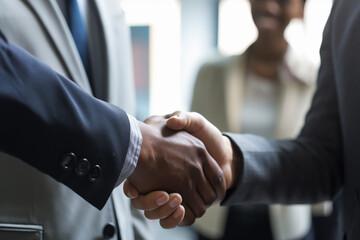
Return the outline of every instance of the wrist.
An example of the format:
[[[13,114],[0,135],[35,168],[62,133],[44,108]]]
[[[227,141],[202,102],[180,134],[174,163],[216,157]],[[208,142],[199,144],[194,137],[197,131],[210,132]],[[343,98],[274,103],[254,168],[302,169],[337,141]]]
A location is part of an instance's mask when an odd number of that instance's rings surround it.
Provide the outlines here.
[[[142,174],[142,171],[146,162],[151,161],[151,159],[155,159],[154,157],[153,144],[154,140],[152,138],[155,136],[151,135],[151,130],[149,125],[142,122],[138,121],[138,126],[142,135],[142,143],[139,156],[136,167],[135,168],[133,172],[128,178],[129,180],[133,180]]]
[[[223,169],[227,185],[227,189],[230,189],[234,187],[237,183],[240,174],[242,170],[242,156],[240,151],[237,146],[235,146],[232,142],[227,136],[223,136],[223,138],[228,150],[228,159]]]

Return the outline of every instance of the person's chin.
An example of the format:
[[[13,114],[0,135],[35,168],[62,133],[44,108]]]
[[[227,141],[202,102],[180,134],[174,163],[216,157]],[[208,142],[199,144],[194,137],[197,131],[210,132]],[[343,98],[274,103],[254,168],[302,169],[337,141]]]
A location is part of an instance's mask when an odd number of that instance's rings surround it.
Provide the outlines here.
[[[257,19],[256,23],[258,30],[263,32],[266,33],[278,32],[281,28],[280,22],[272,18],[260,18],[258,19]]]

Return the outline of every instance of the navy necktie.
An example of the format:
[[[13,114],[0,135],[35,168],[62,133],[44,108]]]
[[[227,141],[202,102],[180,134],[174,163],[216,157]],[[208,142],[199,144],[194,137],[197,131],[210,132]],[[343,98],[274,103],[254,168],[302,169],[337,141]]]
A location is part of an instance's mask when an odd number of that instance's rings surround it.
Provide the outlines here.
[[[69,27],[71,32],[77,48],[81,59],[88,77],[91,84],[91,72],[89,54],[88,38],[87,33],[86,25],[85,21],[81,15],[77,0],[66,0],[66,13]]]

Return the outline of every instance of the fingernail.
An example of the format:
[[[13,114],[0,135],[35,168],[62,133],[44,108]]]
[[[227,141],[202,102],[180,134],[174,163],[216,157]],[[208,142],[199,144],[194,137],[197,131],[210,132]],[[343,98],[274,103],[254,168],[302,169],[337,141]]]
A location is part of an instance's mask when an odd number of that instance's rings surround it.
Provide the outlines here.
[[[182,213],[181,209],[178,209],[174,212],[173,216],[174,218],[178,218],[181,217]]]
[[[133,199],[134,197],[131,192],[132,191],[127,191],[127,194],[126,194],[128,198]]]
[[[170,207],[173,208],[179,205],[180,204],[180,200],[177,198],[175,198],[171,200],[169,204]]]
[[[164,205],[168,200],[168,199],[166,195],[163,195],[162,197],[156,200],[156,204],[159,206]]]
[[[181,118],[181,116],[179,115],[174,115],[172,116],[168,119],[177,118]]]

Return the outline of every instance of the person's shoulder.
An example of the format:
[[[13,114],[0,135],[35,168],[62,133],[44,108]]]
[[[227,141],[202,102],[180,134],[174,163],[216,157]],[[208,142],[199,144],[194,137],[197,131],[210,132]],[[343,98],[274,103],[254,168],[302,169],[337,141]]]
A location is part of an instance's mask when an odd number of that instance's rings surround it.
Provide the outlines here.
[[[200,71],[222,71],[226,71],[226,69],[230,67],[233,63],[238,61],[241,57],[241,55],[237,55],[227,56],[219,54],[218,55],[214,55],[210,57],[207,58],[206,61],[204,61],[200,68]]]

